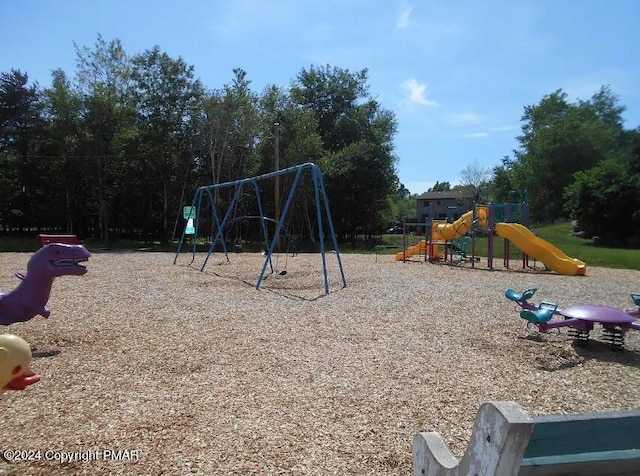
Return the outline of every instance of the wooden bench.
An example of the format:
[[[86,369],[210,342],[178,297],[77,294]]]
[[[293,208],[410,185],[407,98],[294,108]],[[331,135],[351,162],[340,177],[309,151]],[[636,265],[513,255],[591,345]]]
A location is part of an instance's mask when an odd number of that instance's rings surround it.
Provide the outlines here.
[[[640,475],[640,410],[605,412],[529,417],[516,402],[489,402],[481,405],[478,411],[467,450],[460,461],[453,455],[437,432],[417,433],[413,440],[413,474],[417,476],[546,476],[550,475],[623,476]]]
[[[76,235],[70,234],[38,234],[37,237],[41,247],[51,243],[76,244],[83,244]]]

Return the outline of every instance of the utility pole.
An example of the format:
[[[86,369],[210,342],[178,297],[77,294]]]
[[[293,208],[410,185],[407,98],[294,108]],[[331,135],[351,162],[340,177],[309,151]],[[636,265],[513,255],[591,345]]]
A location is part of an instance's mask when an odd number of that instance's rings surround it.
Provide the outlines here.
[[[280,169],[279,160],[279,122],[274,122],[275,133],[274,142],[275,169],[276,172]],[[277,223],[280,218],[280,209],[279,186],[279,177],[277,174],[275,177],[275,219]]]

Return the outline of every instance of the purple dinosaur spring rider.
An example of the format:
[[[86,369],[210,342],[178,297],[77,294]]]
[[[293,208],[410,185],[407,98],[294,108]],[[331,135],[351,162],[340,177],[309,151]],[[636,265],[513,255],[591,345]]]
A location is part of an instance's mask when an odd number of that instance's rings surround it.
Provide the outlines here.
[[[537,326],[540,332],[545,333],[554,328],[569,327],[569,336],[575,339],[576,345],[584,345],[588,343],[590,331],[594,328],[595,322],[603,327],[603,340],[609,343],[612,350],[622,350],[624,346],[624,335],[629,329],[640,330],[640,304],[640,293],[631,293],[631,299],[637,307],[626,311],[607,306],[597,305],[583,305],[575,306],[565,309],[559,309],[556,303],[543,301],[538,305],[528,302],[538,289],[532,288],[520,293],[512,289],[505,290],[505,297],[518,305],[521,318]],[[556,315],[562,319],[552,320]]]
[[[53,281],[57,277],[70,275],[79,276],[86,274],[87,270],[81,263],[87,261],[91,255],[89,251],[81,245],[72,245],[57,243],[51,243],[41,248],[29,259],[27,267],[27,274],[15,273],[21,281],[17,288],[7,293],[0,292],[0,325],[9,325],[14,323],[27,321],[38,315],[48,318],[51,311],[46,307],[50,294]]]

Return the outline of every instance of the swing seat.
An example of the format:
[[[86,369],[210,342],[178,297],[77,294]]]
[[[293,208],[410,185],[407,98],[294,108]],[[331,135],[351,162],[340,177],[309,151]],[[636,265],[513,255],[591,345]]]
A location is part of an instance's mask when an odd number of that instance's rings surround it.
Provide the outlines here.
[[[631,296],[632,300],[636,306],[640,307],[640,293],[632,293]]]

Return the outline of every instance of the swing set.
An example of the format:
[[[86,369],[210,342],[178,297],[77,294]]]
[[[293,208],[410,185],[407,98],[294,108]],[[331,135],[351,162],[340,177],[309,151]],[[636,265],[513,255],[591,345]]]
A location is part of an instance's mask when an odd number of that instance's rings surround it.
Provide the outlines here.
[[[291,207],[296,189],[305,171],[310,171],[313,183],[317,225],[324,280],[325,294],[329,294],[329,279],[327,269],[323,220],[327,220],[331,240],[337,261],[343,286],[346,287],[346,280],[343,268],[322,174],[318,166],[312,163],[307,163],[257,176],[219,184],[202,186],[197,189],[194,196],[191,209],[196,211],[193,222],[192,258],[190,264],[195,261],[196,246],[203,205],[209,204],[211,209],[211,218],[214,226],[211,243],[204,262],[199,271],[204,271],[210,257],[219,241],[227,262],[230,261],[225,240],[225,232],[235,221],[245,218],[259,219],[265,259],[259,276],[255,285],[256,289],[260,288],[268,269],[273,274],[285,275],[287,270],[279,270],[272,262],[272,254],[279,250],[280,238],[284,228],[285,235],[289,241],[288,231],[284,224]],[[289,174],[295,174],[282,214],[278,221],[265,216],[258,182]],[[257,216],[233,218],[241,193],[246,185],[254,188],[258,212]],[[233,188],[233,196],[224,213],[218,213],[218,205],[215,198],[215,191]],[[174,259],[175,265],[188,233],[189,223],[184,229]],[[268,231],[267,222],[275,223],[275,230],[272,237]]]

